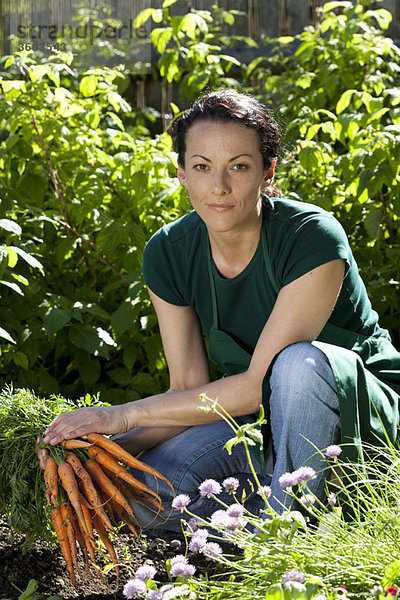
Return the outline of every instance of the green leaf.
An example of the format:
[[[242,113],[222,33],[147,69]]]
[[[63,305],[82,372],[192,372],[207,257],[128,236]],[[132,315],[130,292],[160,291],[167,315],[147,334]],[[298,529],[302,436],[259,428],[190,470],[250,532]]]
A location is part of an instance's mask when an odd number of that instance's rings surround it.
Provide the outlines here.
[[[197,27],[201,33],[206,34],[208,31],[208,26],[205,20],[199,15],[195,13],[187,13],[182,19],[180,25],[180,30],[185,32],[190,39],[196,40],[196,33]]]
[[[379,231],[382,218],[382,208],[372,208],[365,217],[363,221],[364,226],[371,240],[375,240],[378,236]]]
[[[117,347],[117,344],[110,334],[107,331],[100,327],[97,327],[97,332],[100,339],[106,344],[110,346]]]
[[[141,27],[152,15],[155,9],[153,8],[147,8],[140,12],[135,19],[132,25],[134,29],[137,29]]]
[[[4,338],[5,339],[11,343],[15,344],[16,342],[6,330],[0,326],[0,337]]]
[[[82,378],[87,385],[92,385],[97,382],[100,376],[101,372],[101,365],[99,360],[92,358],[87,359],[79,362],[79,372]]]
[[[281,584],[276,583],[272,585],[267,588],[265,596],[265,600],[284,600],[284,593]]]
[[[70,322],[71,316],[71,311],[62,309],[57,307],[50,307],[46,312],[43,318],[43,323],[46,333],[50,336],[54,335],[58,331],[63,328],[66,324]]]
[[[17,366],[21,367],[26,370],[30,369],[29,368],[29,361],[27,355],[22,352],[16,352],[13,356],[13,361]]]
[[[400,560],[394,560],[385,570],[384,575],[382,581],[382,585],[383,589],[386,589],[394,584],[400,575]]]
[[[177,2],[177,0],[164,0],[162,7],[163,9],[167,8],[171,6]]]
[[[341,113],[350,105],[351,99],[356,90],[352,89],[349,89],[344,92],[337,103],[336,108],[336,113],[339,114]]]
[[[19,236],[22,232],[22,229],[18,223],[12,220],[6,219],[0,219],[0,228],[7,231],[11,232]]]
[[[18,284],[14,282],[10,282],[5,280],[1,280],[0,283],[4,285],[20,295],[23,296],[24,294],[22,290]]]
[[[88,97],[93,96],[96,91],[98,83],[98,78],[93,75],[87,75],[89,76],[84,76],[80,82],[79,87],[79,91],[84,97]]]
[[[9,248],[14,251],[29,264],[32,268],[36,268],[37,269],[44,275],[44,271],[43,266],[37,259],[20,248],[14,246],[10,246]]]

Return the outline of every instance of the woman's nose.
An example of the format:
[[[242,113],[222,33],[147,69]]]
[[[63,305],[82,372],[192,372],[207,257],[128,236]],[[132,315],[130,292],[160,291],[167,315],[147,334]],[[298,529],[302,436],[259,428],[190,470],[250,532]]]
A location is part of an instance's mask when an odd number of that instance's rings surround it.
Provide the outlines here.
[[[225,172],[221,171],[215,173],[212,189],[213,194],[217,195],[224,195],[229,193],[230,188],[228,175]]]

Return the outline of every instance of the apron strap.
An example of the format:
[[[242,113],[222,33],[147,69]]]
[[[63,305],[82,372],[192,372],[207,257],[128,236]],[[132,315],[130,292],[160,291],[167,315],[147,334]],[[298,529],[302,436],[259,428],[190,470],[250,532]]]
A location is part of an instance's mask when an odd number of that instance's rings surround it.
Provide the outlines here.
[[[212,269],[212,263],[210,247],[208,236],[207,237],[207,243],[208,265],[209,276],[211,291],[212,304],[213,318],[213,327],[218,330],[218,312],[216,295],[215,284]]]
[[[266,240],[266,236],[262,228],[261,233],[262,245],[264,260],[265,265],[270,282],[273,288],[278,296],[280,289],[276,281],[272,268],[269,256]]]

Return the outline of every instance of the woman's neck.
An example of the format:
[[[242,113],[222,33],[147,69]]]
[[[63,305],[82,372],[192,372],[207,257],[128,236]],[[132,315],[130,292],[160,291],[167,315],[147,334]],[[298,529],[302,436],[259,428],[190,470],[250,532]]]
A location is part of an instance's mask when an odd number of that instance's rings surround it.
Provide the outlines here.
[[[261,217],[250,227],[245,230],[224,232],[208,231],[212,259],[218,271],[223,277],[232,278],[241,273],[249,263],[253,257],[259,244],[262,221],[262,214]]]

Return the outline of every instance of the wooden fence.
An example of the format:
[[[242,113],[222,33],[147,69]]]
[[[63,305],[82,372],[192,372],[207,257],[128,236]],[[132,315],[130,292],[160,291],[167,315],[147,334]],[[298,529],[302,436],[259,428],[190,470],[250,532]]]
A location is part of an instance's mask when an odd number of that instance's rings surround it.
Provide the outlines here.
[[[10,35],[16,35],[18,26],[30,24],[40,28],[42,40],[48,35],[52,24],[60,31],[63,26],[67,28],[75,22],[79,11],[93,11],[93,15],[100,10],[104,11],[99,16],[111,16],[122,24],[126,36],[134,19],[141,10],[150,7],[160,8],[163,0],[108,0],[108,3],[98,0],[0,0],[0,52],[7,53],[10,47],[8,41]],[[234,26],[228,30],[232,33],[249,36],[258,41],[279,36],[299,34],[307,25],[315,25],[318,20],[318,8],[324,4],[326,0],[180,0],[170,8],[174,14],[184,14],[192,8],[200,10],[209,10],[214,3],[225,9],[234,9],[243,13],[236,17]],[[160,109],[163,116],[167,116],[171,100],[176,98],[171,85],[160,90],[160,85],[148,79],[138,78],[133,83],[129,99],[141,108],[147,105]],[[383,0],[370,2],[368,8],[385,8],[392,13],[392,22],[386,35],[394,39],[400,46],[400,0]],[[260,50],[253,49],[246,52],[246,56],[237,56],[241,60],[252,60]],[[152,61],[156,60],[155,54],[148,50],[148,58]]]
[[[234,9],[244,12],[244,17],[238,17],[234,29],[235,33],[249,35],[258,41],[261,36],[275,37],[279,35],[293,35],[299,33],[304,27],[317,21],[317,8],[323,4],[325,0],[179,0],[171,9],[178,14],[182,14],[190,8],[209,10],[212,4],[217,4],[226,9]],[[100,6],[108,6],[114,17],[125,23],[136,16],[143,9],[151,6],[156,7],[161,6],[161,0],[110,0],[106,3],[95,0],[46,0],[3,0],[0,4],[0,19],[3,23],[3,33],[7,34],[7,20],[10,15],[18,16],[22,20],[30,19],[32,23],[69,23],[79,9]],[[400,0],[370,1],[369,8],[384,8],[391,12],[393,19],[388,32],[389,37],[400,40]]]

